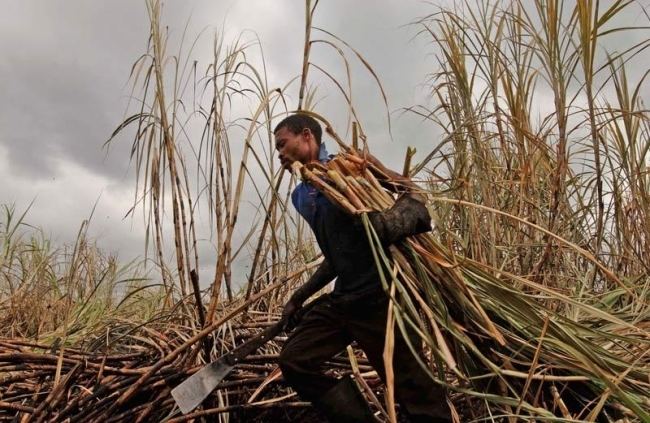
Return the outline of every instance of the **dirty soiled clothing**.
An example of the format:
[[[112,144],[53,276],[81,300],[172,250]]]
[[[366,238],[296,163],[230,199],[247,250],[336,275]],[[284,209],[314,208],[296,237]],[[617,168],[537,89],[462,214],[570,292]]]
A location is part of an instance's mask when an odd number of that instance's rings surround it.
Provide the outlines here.
[[[320,300],[304,316],[288,340],[280,356],[280,366],[288,383],[306,400],[315,401],[336,384],[336,380],[323,374],[321,368],[324,362],[343,350],[351,342],[356,341],[366,354],[373,367],[384,378],[383,350],[385,337],[388,300],[381,287],[380,279],[365,230],[359,218],[339,209],[310,184],[303,182],[297,186],[292,195],[293,204],[312,229],[321,250],[337,276],[333,292]],[[412,417],[423,416],[426,422],[450,422],[450,415],[443,389],[429,378],[419,365],[396,328],[396,347],[394,355],[396,397]],[[325,146],[321,143],[319,161],[326,162],[329,158]]]
[[[292,202],[300,214],[307,222],[313,231],[319,246],[325,258],[329,262],[337,276],[334,289],[331,295],[335,297],[358,298],[382,292],[379,276],[363,225],[359,217],[351,215],[331,203],[326,197],[310,184],[302,182],[295,189],[292,194]],[[320,162],[327,162],[329,158],[325,145],[321,144],[319,158]]]
[[[374,368],[385,381],[383,354],[388,300],[383,293],[372,298],[347,302],[324,296],[304,315],[300,323],[287,341],[280,355],[280,365],[285,379],[298,393],[304,400],[317,401],[326,392],[336,384],[337,380],[322,374],[322,366],[324,362],[343,350],[351,341],[356,341],[365,353]],[[445,394],[443,388],[432,381],[416,361],[404,340],[400,335],[400,330],[395,329],[396,340],[393,363],[394,367],[396,400],[403,406],[413,421],[442,422],[451,421]]]

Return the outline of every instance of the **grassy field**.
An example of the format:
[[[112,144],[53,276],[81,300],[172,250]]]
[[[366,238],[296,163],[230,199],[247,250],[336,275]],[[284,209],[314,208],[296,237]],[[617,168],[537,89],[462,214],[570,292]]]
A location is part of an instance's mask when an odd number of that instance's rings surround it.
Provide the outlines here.
[[[430,375],[448,386],[462,421],[547,421],[596,420],[606,404],[630,421],[650,421],[650,306],[650,174],[650,124],[645,102],[649,18],[639,2],[534,1],[463,3],[452,9],[437,9],[412,24],[419,36],[430,40],[436,63],[427,82],[431,101],[405,110],[442,131],[421,161],[405,160],[404,170],[424,190],[435,230],[413,247],[422,260],[396,259],[403,271],[384,277],[385,288],[394,295],[394,326],[417,328],[428,353]],[[332,34],[315,30],[316,6],[307,0],[303,72],[284,87],[269,87],[257,44],[240,39],[229,45],[220,37],[215,38],[213,63],[191,62],[191,47],[178,56],[170,55],[158,1],[146,1],[151,23],[149,50],[132,67],[133,112],[116,130],[109,142],[119,142],[122,129],[137,126],[131,157],[136,169],[134,209],[142,212],[156,273],[147,273],[141,263],[122,264],[101,252],[85,234],[87,222],[82,223],[75,246],[53,247],[39,230],[27,226],[29,215],[6,205],[0,224],[0,302],[3,341],[14,354],[52,351],[54,369],[33,369],[17,388],[14,373],[0,374],[0,416],[49,416],[107,419],[133,407],[141,419],[180,419],[170,400],[168,388],[277,317],[288,295],[307,275],[319,256],[308,230],[296,216],[287,198],[298,177],[283,173],[274,159],[273,123],[293,109],[317,112],[310,49],[335,48],[347,62],[358,61],[384,96],[380,80],[360,53]],[[251,363],[238,383],[221,389],[205,409],[223,421],[253,414],[262,420],[276,412],[303,413],[306,406],[278,382],[272,359],[282,344],[280,339],[266,347],[267,362]],[[342,148],[360,152],[374,147],[356,113],[357,104],[347,103],[348,122],[322,122]],[[112,376],[74,370],[79,356],[101,364],[101,354],[136,354],[138,360],[120,362]],[[91,398],[71,388],[75,377],[86,387],[115,384],[117,395],[83,400],[86,408],[65,410],[61,396]],[[566,382],[586,382],[593,402],[581,410],[566,410]],[[196,223],[198,215],[208,216],[216,256],[198,258]],[[391,382],[376,405],[382,419],[395,421]],[[380,384],[359,356],[365,380],[351,351],[346,370],[373,386]],[[243,287],[233,280],[233,262],[246,253],[250,269]],[[196,281],[199,259],[215,264],[209,281]],[[351,97],[351,81],[329,80],[329,88]],[[244,211],[253,199],[257,226]],[[18,359],[1,354],[0,370]],[[37,392],[52,399],[39,409]],[[297,93],[298,105],[289,104],[285,93]],[[379,209],[390,204],[391,198],[371,204]],[[631,25],[623,18],[635,15],[642,22]],[[349,141],[336,134],[351,133]]]

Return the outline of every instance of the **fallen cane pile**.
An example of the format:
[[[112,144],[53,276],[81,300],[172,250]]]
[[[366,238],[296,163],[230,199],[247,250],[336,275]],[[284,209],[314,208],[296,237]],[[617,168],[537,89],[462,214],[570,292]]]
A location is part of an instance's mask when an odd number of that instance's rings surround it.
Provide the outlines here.
[[[159,421],[172,416],[175,405],[170,393],[171,388],[200,369],[201,365],[186,365],[190,350],[156,372],[137,391],[131,400],[113,411],[106,413],[119,397],[150,369],[152,365],[181,345],[190,334],[187,329],[168,322],[164,327],[141,330],[125,325],[115,331],[133,332],[124,337],[121,349],[129,351],[117,354],[103,354],[99,351],[91,352],[68,348],[59,349],[26,340],[0,339],[0,421],[11,421],[17,417],[22,421],[58,421],[81,422],[105,420],[109,422],[132,421]],[[260,392],[248,401],[276,366],[274,362],[282,340],[266,345],[262,354],[250,357],[238,366],[234,372],[218,386],[215,396],[218,406],[211,412],[215,415],[244,408],[268,409],[274,406],[273,401],[257,402]],[[234,319],[215,334],[216,342],[224,351],[254,336],[257,329],[267,325],[269,314],[252,312],[243,324]],[[292,398],[282,403],[282,407],[305,407],[310,405]],[[278,377],[266,383],[266,389],[271,390],[276,384]]]
[[[110,422],[135,421],[185,421],[201,416],[217,416],[233,412],[246,413],[248,421],[267,421],[275,415],[298,415],[309,412],[310,403],[301,401],[282,384],[281,374],[277,369],[278,353],[285,338],[279,337],[237,365],[234,371],[220,384],[201,410],[186,416],[180,416],[169,390],[200,369],[201,365],[186,366],[184,362],[189,358],[191,351],[161,369],[141,386],[130,400],[114,411],[107,412],[119,397],[151,368],[152,364],[178,347],[189,334],[182,328],[168,324],[159,332],[151,327],[142,332],[129,326],[133,343],[120,347],[130,352],[111,354],[83,351],[72,348],[57,349],[28,340],[0,339],[0,421],[61,422],[105,421]],[[268,313],[251,312],[244,323],[234,319],[215,335],[224,352],[236,344],[245,342],[270,323]],[[333,374],[340,375],[353,373],[348,359],[334,358],[327,366]],[[372,370],[362,358],[358,367],[365,372]],[[372,372],[365,376],[372,385],[379,381]]]
[[[210,346],[210,360],[215,359],[250,339],[266,327],[277,321],[281,311],[268,300],[271,293],[311,267],[314,263],[269,286],[248,300],[236,299],[218,312],[219,320],[197,335],[196,329],[189,327],[177,318],[171,317],[144,325],[123,321],[106,322],[105,329],[93,339],[86,339],[80,348],[64,347],[59,340],[49,344],[28,339],[0,338],[0,421],[41,422],[77,422],[100,421],[110,422],[157,421],[181,422],[203,417],[213,421],[230,416],[231,421],[279,421],[315,417],[310,404],[302,401],[284,385],[277,363],[278,354],[286,337],[277,337],[237,365],[198,410],[185,416],[181,415],[170,394],[171,389],[202,368],[204,362],[197,362],[196,357],[206,344]],[[356,357],[335,357],[325,365],[333,377],[354,373],[364,385],[377,387],[380,379],[358,352]]]

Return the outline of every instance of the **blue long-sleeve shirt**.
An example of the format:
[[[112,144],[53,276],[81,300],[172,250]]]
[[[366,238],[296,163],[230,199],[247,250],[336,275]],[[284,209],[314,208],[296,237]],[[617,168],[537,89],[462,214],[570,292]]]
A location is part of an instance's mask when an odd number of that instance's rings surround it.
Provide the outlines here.
[[[332,203],[312,185],[306,182],[300,182],[292,193],[292,201],[299,213],[307,222],[313,231],[320,248],[336,274],[337,278],[332,296],[336,297],[343,296],[352,299],[363,297],[381,291],[381,284],[372,253],[363,225],[358,217],[349,214]],[[330,157],[324,143],[321,142],[318,159],[323,163],[329,161]]]

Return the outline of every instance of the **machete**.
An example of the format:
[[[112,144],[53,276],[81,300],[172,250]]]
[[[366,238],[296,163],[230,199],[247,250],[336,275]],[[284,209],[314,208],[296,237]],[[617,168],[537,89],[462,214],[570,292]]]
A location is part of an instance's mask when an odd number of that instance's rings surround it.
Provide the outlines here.
[[[187,414],[197,407],[216,387],[232,370],[239,361],[249,355],[278,334],[283,330],[286,324],[286,320],[282,319],[248,341],[224,355],[215,361],[208,364],[196,373],[185,380],[171,391],[172,396],[183,414]]]

